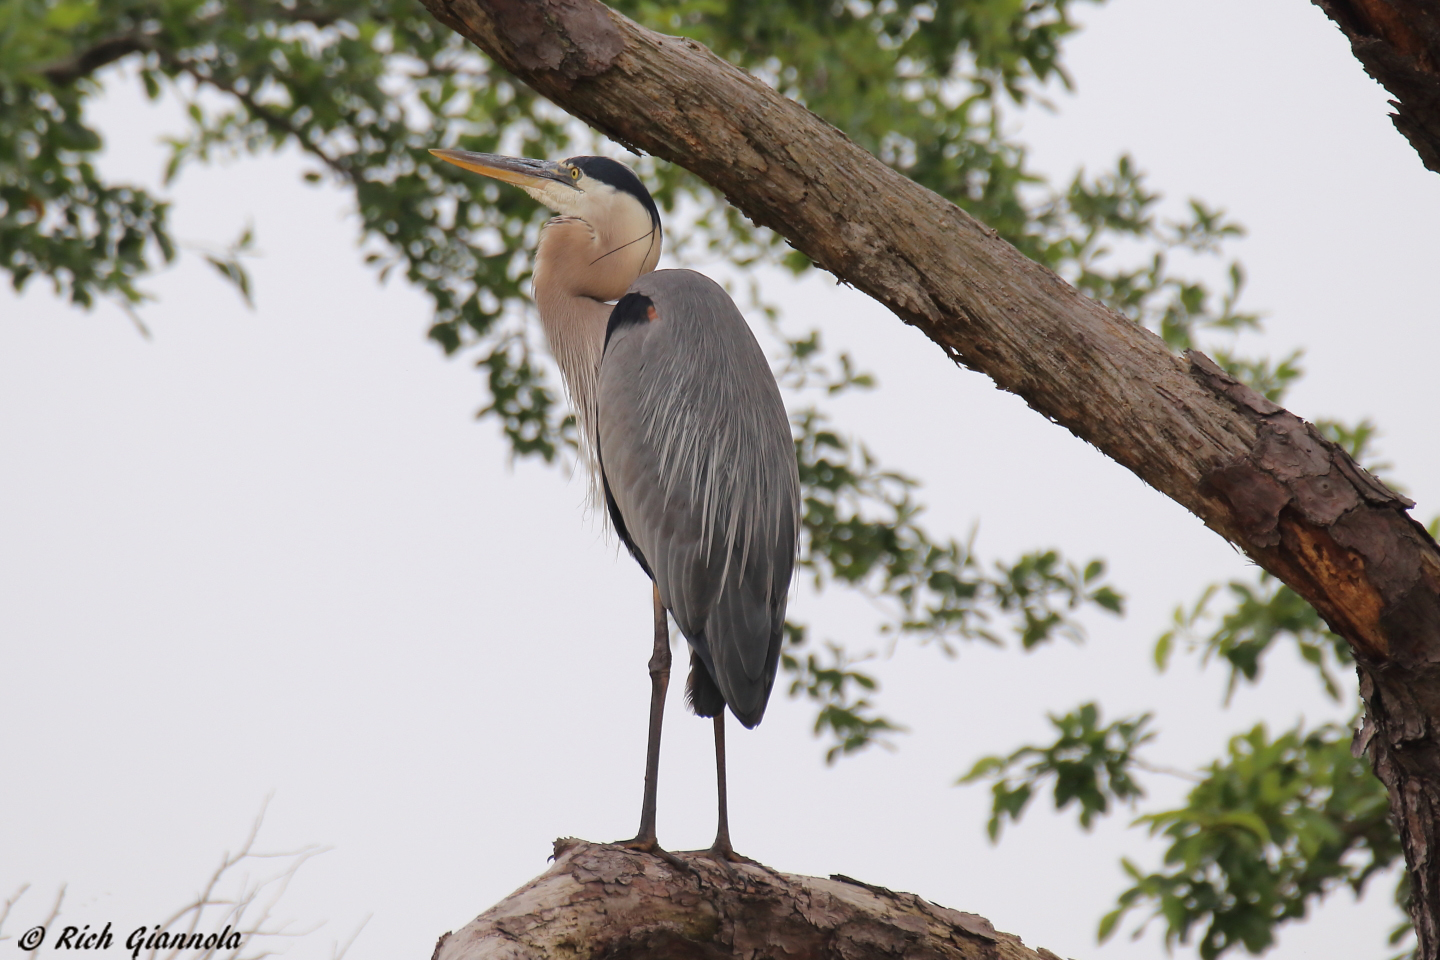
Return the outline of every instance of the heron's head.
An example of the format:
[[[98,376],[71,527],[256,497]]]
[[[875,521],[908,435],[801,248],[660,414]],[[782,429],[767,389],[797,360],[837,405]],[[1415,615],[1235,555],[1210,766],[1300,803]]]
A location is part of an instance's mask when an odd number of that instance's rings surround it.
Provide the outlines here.
[[[577,156],[559,162],[516,158],[437,148],[430,153],[464,169],[515,185],[558,214],[551,226],[584,226],[584,231],[550,231],[550,244],[543,240],[536,278],[547,261],[561,263],[573,283],[585,287],[574,292],[604,300],[616,300],[635,278],[654,269],[660,253],[661,229],[659,213],[653,198],[635,173],[621,163],[605,157]]]

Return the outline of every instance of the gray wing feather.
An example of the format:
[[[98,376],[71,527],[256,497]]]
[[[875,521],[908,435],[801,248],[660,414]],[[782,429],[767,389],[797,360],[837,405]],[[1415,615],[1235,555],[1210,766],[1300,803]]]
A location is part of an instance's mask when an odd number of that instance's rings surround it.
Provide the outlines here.
[[[630,289],[652,300],[658,319],[615,329],[607,346],[600,370],[598,428],[603,475],[630,539],[649,565],[664,603],[714,679],[734,714],[749,727],[759,722],[774,681],[799,528],[799,483],[788,417],[766,358],[733,301],[716,283],[690,270],[665,270],[642,276]]]

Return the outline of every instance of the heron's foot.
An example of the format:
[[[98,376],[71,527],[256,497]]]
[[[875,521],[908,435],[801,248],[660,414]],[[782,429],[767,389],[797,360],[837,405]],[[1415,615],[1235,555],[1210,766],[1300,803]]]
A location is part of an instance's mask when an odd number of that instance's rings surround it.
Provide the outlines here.
[[[737,853],[731,845],[728,837],[724,838],[718,837],[709,849],[695,852],[700,856],[722,863],[745,863],[755,865],[759,865],[757,861]]]
[[[610,844],[629,850],[641,852],[653,852],[659,849],[658,839],[654,835],[647,836],[642,834],[630,839],[615,841]]]
[[[617,841],[611,845],[632,851],[648,853],[658,857],[679,870],[694,873],[694,868],[674,854],[662,848],[655,837],[638,836],[629,840]]]

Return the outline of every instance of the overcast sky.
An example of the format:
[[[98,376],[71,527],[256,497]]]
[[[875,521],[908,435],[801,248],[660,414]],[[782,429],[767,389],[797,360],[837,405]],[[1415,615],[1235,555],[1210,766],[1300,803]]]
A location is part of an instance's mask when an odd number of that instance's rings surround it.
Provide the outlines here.
[[[351,958],[427,957],[435,940],[543,870],[554,837],[629,837],[638,821],[648,683],[649,584],[583,512],[583,482],[532,463],[510,464],[493,422],[475,422],[482,382],[466,362],[446,362],[425,338],[427,303],[398,282],[381,288],[356,255],[356,218],[342,192],[303,186],[295,153],[188,171],[173,189],[175,233],[192,245],[223,244],[252,221],[258,237],[253,313],[193,254],[149,283],[148,342],[116,308],[77,313],[34,282],[22,299],[0,291],[0,897],[31,882],[6,930],[14,936],[42,919],[57,888],[67,882],[66,920],[125,930],[158,922],[190,897],[272,794],[262,848],[332,847],[301,870],[278,910],[301,926],[327,921],[289,954],[320,958],[372,913]],[[977,374],[956,369],[928,342],[862,296],[816,276],[796,285],[774,274],[764,284],[795,330],[815,323],[877,373],[883,388],[834,407],[888,465],[922,477],[931,530],[963,538],[975,524],[984,557],[1055,545],[1077,560],[1103,555],[1130,602],[1126,618],[1087,617],[1089,641],[1024,654],[966,647],[955,660],[909,643],[876,662],[882,708],[910,728],[895,752],[873,751],[826,768],[808,705],[777,695],[761,728],[731,735],[732,829],[738,849],[786,872],[851,875],[973,912],[1063,956],[1126,959],[1156,956],[1158,934],[1096,946],[1093,930],[1125,884],[1118,857],[1156,868],[1163,850],[1119,814],[1086,835],[1041,803],[995,847],[984,839],[986,789],[951,786],[976,758],[1046,736],[1045,714],[1097,698],[1110,716],[1153,709],[1161,735],[1150,757],[1181,768],[1206,761],[1250,724],[1345,718],[1289,656],[1277,656],[1265,684],[1220,710],[1225,677],[1185,659],[1158,677],[1148,656],[1172,609],[1213,580],[1246,575],[1244,560],[1180,508]],[[1226,209],[1251,231],[1233,250],[1250,271],[1246,305],[1266,312],[1270,332],[1247,346],[1279,355],[1302,345],[1309,375],[1288,400],[1303,417],[1375,418],[1384,453],[1427,521],[1440,509],[1434,275],[1440,259],[1440,185],[1387,120],[1385,98],[1320,11],[1299,0],[1118,0],[1080,13],[1088,28],[1066,48],[1078,92],[1023,120],[1036,165],[1059,178],[1130,153],[1177,215],[1190,195]],[[714,830],[709,726],[683,713],[674,683],[662,767],[660,839],[677,850],[707,845]],[[1381,956],[1394,915],[1384,877],[1359,907],[1338,893],[1316,919],[1283,931],[1274,958]],[[154,184],[177,110],[144,102],[129,81],[102,102],[106,174]],[[800,593],[793,613],[856,650],[877,648],[863,601]],[[1178,801],[1184,782],[1152,777],[1152,809]]]

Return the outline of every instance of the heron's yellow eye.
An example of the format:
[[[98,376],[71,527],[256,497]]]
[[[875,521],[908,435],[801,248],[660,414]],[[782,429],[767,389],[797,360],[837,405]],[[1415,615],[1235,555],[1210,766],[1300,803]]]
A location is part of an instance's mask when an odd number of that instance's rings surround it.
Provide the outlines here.
[[[576,167],[571,167],[571,173],[572,179],[577,180],[581,177],[581,173],[580,169]]]

